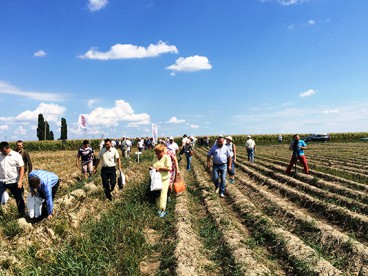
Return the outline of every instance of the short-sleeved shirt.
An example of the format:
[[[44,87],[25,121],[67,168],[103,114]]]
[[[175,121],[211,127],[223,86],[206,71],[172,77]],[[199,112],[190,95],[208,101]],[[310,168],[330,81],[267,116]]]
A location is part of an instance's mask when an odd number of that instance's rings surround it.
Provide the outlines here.
[[[109,150],[106,150],[106,148],[102,148],[99,153],[98,158],[98,159],[102,160],[102,167],[112,167],[116,166],[116,160],[120,158],[119,155],[118,151],[113,147],[111,145]]]
[[[22,155],[15,151],[11,150],[7,155],[1,154],[0,155],[0,180],[1,182],[5,182],[7,184],[13,184],[18,182],[19,180],[19,168],[25,165],[22,156]]]
[[[83,147],[79,149],[77,155],[79,157],[81,157],[82,163],[84,165],[89,163],[93,160],[94,154],[94,152],[92,148],[91,147],[83,148]]]
[[[231,152],[231,157],[234,157],[233,147],[233,143],[231,141],[228,145],[227,143],[224,145],[228,147],[230,152]]]
[[[303,156],[304,154],[304,150],[299,147],[305,147],[307,146],[305,142],[305,141],[300,139],[298,142],[296,147],[294,148],[293,149],[293,155],[299,156]],[[294,146],[294,141],[292,141],[290,145],[290,146]]]
[[[59,179],[57,175],[55,173],[42,170],[34,170],[29,174],[28,178],[36,177],[40,179],[40,185],[37,189],[37,191],[41,191],[45,196],[46,205],[47,209],[48,215],[51,215],[53,210],[52,188],[53,187],[58,183]],[[33,191],[32,187],[30,191]]]
[[[247,140],[245,145],[247,149],[254,149],[255,145],[255,141],[253,139],[249,139]]]
[[[171,143],[169,142],[165,145],[167,145],[167,149],[172,150],[176,155],[176,151],[179,150],[179,147],[177,143],[175,142]]]
[[[212,156],[213,154],[213,163],[217,165],[219,165],[227,163],[227,160],[230,156],[231,158],[231,153],[228,147],[224,145],[221,148],[216,144],[212,146],[207,155],[208,156]]]
[[[167,180],[170,176],[171,175],[170,170],[172,169],[172,165],[171,158],[169,155],[166,154],[159,160],[155,154],[152,163],[154,167],[161,167],[169,169],[169,171],[160,171],[161,176],[163,181]]]

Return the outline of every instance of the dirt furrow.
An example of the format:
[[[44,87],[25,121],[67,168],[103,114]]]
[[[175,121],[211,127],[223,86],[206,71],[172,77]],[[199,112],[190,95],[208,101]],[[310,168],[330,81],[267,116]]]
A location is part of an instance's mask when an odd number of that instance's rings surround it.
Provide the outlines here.
[[[183,276],[192,275],[206,275],[205,266],[211,263],[204,254],[201,254],[204,250],[203,246],[199,238],[192,228],[191,221],[190,219],[191,215],[188,209],[187,204],[187,193],[185,192],[180,194],[176,200],[175,210],[176,222],[176,228],[177,244],[175,250],[175,256],[177,260],[176,272],[178,276],[183,275]]]
[[[277,224],[271,219],[260,212],[254,204],[250,201],[233,185],[228,185],[227,190],[228,195],[233,203],[233,207],[240,213],[244,224],[251,228],[251,231],[256,231],[265,235],[269,239],[271,244],[275,247],[274,250],[281,251],[284,256],[294,267],[298,272],[303,266],[304,273],[308,273],[329,275],[339,275],[343,273],[334,267],[328,262],[322,258],[311,248],[305,244],[300,239],[289,232],[277,226]],[[205,164],[203,159],[196,163],[199,165],[200,163]]]
[[[263,275],[271,273],[269,269],[262,264],[257,261],[254,256],[253,257],[254,252],[246,246],[246,242],[243,237],[242,233],[237,229],[231,221],[228,216],[224,211],[221,205],[218,200],[214,199],[213,195],[213,191],[211,192],[207,191],[208,187],[206,184],[206,181],[196,167],[193,164],[193,171],[196,178],[198,184],[202,189],[202,193],[206,207],[207,211],[211,214],[217,226],[223,234],[223,240],[231,250],[236,263],[240,268],[244,275]]]

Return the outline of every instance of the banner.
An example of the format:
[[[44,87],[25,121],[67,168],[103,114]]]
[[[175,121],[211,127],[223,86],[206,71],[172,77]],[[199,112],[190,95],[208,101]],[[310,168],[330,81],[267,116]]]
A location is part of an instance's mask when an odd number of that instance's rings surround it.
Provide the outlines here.
[[[84,129],[86,129],[88,127],[87,118],[85,114],[81,114],[79,115],[78,124],[79,128]]]
[[[152,136],[156,144],[157,144],[158,138],[158,129],[157,125],[152,123]]]

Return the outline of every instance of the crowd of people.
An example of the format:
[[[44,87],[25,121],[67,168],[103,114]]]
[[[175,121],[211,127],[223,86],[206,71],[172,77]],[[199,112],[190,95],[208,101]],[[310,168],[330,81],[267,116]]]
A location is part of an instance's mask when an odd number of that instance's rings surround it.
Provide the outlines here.
[[[185,154],[186,161],[185,168],[190,172],[192,158],[196,145],[210,147],[207,153],[207,168],[212,170],[212,179],[216,192],[221,198],[225,197],[227,180],[231,183],[235,183],[235,165],[237,161],[237,149],[232,137],[219,135],[211,147],[209,137],[196,138],[185,134],[181,138],[179,146],[173,136],[161,139],[156,144],[153,138],[138,138],[131,140],[124,135],[121,140],[108,138],[101,141],[98,155],[92,148],[88,140],[84,140],[76,155],[76,166],[81,170],[84,180],[90,180],[92,175],[97,172],[98,167],[101,162],[101,177],[103,190],[108,201],[113,200],[113,194],[117,181],[117,169],[122,172],[122,164],[119,152],[120,148],[122,158],[129,159],[134,145],[137,153],[146,150],[153,150],[155,154],[150,169],[160,173],[162,181],[162,191],[156,199],[156,204],[159,216],[164,217],[167,213],[166,207],[172,193],[174,183],[180,176],[179,164]],[[53,201],[60,183],[60,179],[55,173],[43,170],[33,170],[32,163],[29,153],[24,148],[23,141],[17,140],[15,150],[11,149],[9,143],[4,141],[0,143],[0,195],[1,203],[5,204],[8,198],[7,189],[12,194],[15,200],[20,218],[26,216],[26,206],[23,197],[24,190],[23,183],[27,177],[30,196],[39,198],[42,205],[42,214],[37,220],[52,219],[54,212]],[[308,166],[304,151],[308,148],[306,144],[296,133],[288,148],[292,151],[291,159],[286,171],[289,176],[298,159],[303,166],[305,174],[309,174]],[[249,162],[254,162],[255,158],[256,143],[248,134],[245,146]],[[282,143],[282,136],[278,135],[278,142]]]

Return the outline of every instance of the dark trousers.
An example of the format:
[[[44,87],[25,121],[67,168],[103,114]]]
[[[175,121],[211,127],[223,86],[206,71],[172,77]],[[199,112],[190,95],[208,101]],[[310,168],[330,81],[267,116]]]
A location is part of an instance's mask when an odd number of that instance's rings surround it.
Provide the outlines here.
[[[101,175],[103,187],[106,196],[110,201],[112,198],[111,192],[114,190],[116,183],[116,168],[114,167],[102,167],[101,171]]]
[[[46,197],[43,191],[37,191],[40,197],[44,199],[45,199],[42,206],[42,211],[41,215],[38,219],[38,220],[42,220],[48,216],[46,201]],[[60,178],[57,183],[57,184],[52,187],[52,200],[54,200],[56,193],[58,189],[60,182]]]
[[[14,197],[16,201],[17,206],[19,214],[24,214],[25,210],[25,203],[23,197],[24,188],[18,189],[17,185],[19,185],[17,183],[7,184],[0,182],[0,201],[3,194],[6,190],[7,189],[9,189],[11,193]]]

